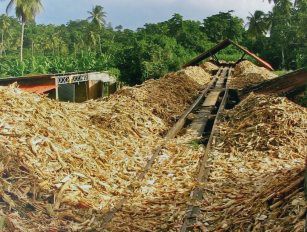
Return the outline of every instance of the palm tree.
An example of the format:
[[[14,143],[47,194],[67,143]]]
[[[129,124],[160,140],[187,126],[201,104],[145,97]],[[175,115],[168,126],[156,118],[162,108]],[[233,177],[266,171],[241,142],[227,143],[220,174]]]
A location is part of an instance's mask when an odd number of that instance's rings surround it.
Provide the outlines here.
[[[280,0],[269,0],[268,1],[271,5],[272,1],[275,5],[276,4],[280,3]],[[296,6],[299,2],[299,0],[294,0],[293,5]]]
[[[252,15],[250,12],[250,16],[247,17],[248,23],[245,25],[248,26],[248,32],[255,38],[257,38],[264,35],[268,30],[269,28],[268,15],[261,11],[257,10]]]
[[[23,61],[23,52],[24,36],[25,24],[30,21],[34,21],[37,14],[41,11],[43,7],[41,1],[42,0],[10,0],[6,10],[7,14],[15,5],[15,9],[16,17],[20,20],[21,24],[21,32],[20,53],[20,60]],[[4,1],[6,0],[1,0]]]
[[[100,28],[104,25],[106,24],[105,18],[106,16],[106,12],[104,12],[104,8],[102,6],[98,5],[97,5],[93,7],[92,11],[88,11],[88,13],[91,15],[88,18],[91,22]]]
[[[92,11],[88,11],[88,12],[90,15],[87,19],[92,22],[92,24],[99,30],[96,30],[97,34],[98,34],[98,38],[99,46],[100,53],[102,53],[101,39],[99,32],[101,29],[106,23],[105,19],[106,15],[106,12],[104,12],[104,8],[102,6],[98,5],[97,5],[93,7]]]

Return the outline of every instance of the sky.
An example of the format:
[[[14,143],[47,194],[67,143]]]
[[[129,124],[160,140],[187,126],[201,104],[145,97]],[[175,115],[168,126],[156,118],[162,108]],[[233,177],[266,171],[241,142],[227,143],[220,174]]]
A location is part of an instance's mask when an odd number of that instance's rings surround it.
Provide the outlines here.
[[[91,10],[94,5],[102,5],[105,9],[107,16],[106,20],[111,23],[113,27],[121,25],[125,28],[134,29],[141,27],[146,23],[154,23],[168,20],[174,13],[178,13],[184,16],[185,19],[202,20],[207,17],[221,11],[226,12],[229,10],[235,10],[234,14],[244,19],[244,21],[249,14],[249,12],[253,13],[257,9],[267,12],[273,6],[266,0],[42,0],[45,9],[37,16],[36,23],[53,24],[65,24],[70,20],[83,19],[87,18],[88,14],[87,11]],[[0,1],[0,13],[4,13],[8,0],[4,1]]]

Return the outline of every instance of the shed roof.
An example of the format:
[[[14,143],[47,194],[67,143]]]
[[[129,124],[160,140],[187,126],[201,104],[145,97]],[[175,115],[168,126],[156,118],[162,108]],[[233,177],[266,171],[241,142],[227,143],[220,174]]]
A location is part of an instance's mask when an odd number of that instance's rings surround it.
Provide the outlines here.
[[[56,88],[56,85],[55,78],[63,78],[68,77],[79,76],[81,75],[86,76],[86,81],[91,80],[98,80],[98,81],[114,83],[116,82],[116,78],[109,75],[108,73],[104,72],[93,72],[89,73],[83,72],[73,72],[75,73],[57,74],[46,74],[34,75],[22,77],[12,77],[0,79],[0,86],[7,86],[14,83],[17,83],[19,87],[20,88],[28,92],[38,93],[41,94],[47,92]]]
[[[46,83],[48,84],[35,85],[29,86],[19,86],[19,88],[24,90],[25,91],[33,93],[42,94],[55,89],[56,87],[56,85],[54,84],[50,84]]]

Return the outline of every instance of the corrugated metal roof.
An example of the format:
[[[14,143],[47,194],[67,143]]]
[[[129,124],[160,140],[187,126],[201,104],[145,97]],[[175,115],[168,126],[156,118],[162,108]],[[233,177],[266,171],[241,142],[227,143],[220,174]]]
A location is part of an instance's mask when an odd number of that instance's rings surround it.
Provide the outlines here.
[[[33,93],[42,94],[47,92],[51,90],[54,90],[56,87],[55,83],[54,85],[50,84],[46,84],[46,85],[27,86],[19,86],[19,88],[25,91]]]

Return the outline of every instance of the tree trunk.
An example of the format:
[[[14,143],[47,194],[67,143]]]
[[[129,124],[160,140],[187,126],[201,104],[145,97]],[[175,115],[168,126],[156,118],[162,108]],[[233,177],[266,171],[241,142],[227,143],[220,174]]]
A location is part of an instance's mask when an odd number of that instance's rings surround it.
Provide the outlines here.
[[[1,49],[1,57],[3,55],[4,47],[4,30],[2,30],[1,41],[2,46]]]
[[[281,53],[282,57],[282,69],[285,69],[285,59],[284,48],[283,45],[281,49],[282,55]]]
[[[22,26],[21,37],[20,52],[20,60],[22,63],[23,59],[23,51],[24,37],[25,23],[26,22],[22,21]]]
[[[76,43],[73,44],[73,50],[74,56],[76,59]]]
[[[34,56],[34,42],[32,40],[32,47],[31,45],[32,55],[32,59]]]
[[[102,49],[101,40],[101,36],[99,35],[98,34],[99,42],[100,56],[102,53]]]

